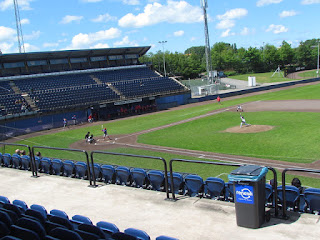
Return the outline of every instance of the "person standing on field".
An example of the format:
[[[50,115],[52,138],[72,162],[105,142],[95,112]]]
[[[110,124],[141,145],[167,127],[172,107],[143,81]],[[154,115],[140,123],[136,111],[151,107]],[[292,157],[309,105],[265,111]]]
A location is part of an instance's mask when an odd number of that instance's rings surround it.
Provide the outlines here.
[[[221,99],[219,95],[217,98],[218,105],[219,104],[221,104]]]
[[[104,134],[104,141],[107,136],[109,139],[110,140],[112,140],[109,135],[108,136],[107,129],[105,128],[102,130]]]

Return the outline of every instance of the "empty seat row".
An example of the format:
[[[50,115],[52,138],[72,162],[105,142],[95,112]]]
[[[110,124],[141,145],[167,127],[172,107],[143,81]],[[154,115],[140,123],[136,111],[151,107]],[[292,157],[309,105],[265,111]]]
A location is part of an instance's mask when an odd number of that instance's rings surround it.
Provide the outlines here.
[[[122,233],[115,224],[104,221],[99,221],[95,226],[88,217],[81,215],[75,215],[70,219],[64,211],[56,209],[51,210],[49,214],[42,205],[33,204],[29,208],[25,202],[21,200],[15,200],[11,203],[9,199],[4,196],[0,196],[0,239],[40,240],[60,239],[61,240],[126,240],[150,240],[150,236],[145,231],[133,228],[127,228]],[[160,236],[155,239],[158,240],[175,240],[175,238],[164,236]]]

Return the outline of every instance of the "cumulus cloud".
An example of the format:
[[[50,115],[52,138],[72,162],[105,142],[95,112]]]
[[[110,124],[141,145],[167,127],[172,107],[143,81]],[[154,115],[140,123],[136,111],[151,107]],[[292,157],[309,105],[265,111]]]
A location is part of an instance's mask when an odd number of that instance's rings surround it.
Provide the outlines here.
[[[21,19],[20,23],[21,25],[30,24],[30,20],[25,18],[26,19]]]
[[[180,30],[173,33],[173,35],[177,37],[182,36],[184,35],[184,31],[182,30]]]
[[[140,1],[138,0],[122,0],[123,3],[127,5],[139,5],[140,3]]]
[[[14,5],[13,2],[13,0],[4,0],[0,2],[0,10],[3,11],[9,9],[9,8],[12,9]],[[32,0],[19,0],[19,10],[31,10],[32,8],[30,6],[30,2],[34,1]]]
[[[302,0],[301,4],[304,5],[316,4],[320,4],[320,0]]]
[[[216,26],[216,28],[221,29],[229,29],[235,26],[235,19],[239,19],[245,17],[248,13],[248,11],[246,9],[242,8],[235,8],[237,9],[232,9],[226,12],[225,14],[221,15],[217,15],[217,18],[219,21]]]
[[[260,7],[272,4],[277,4],[282,2],[284,0],[258,0],[256,4],[257,7]]]
[[[235,35],[235,33],[231,32],[231,29],[227,29],[226,31],[222,32],[221,37],[226,37]]]
[[[39,47],[32,45],[28,43],[25,43],[24,46],[26,52],[33,52],[41,50],[39,48]]]
[[[107,13],[105,14],[100,15],[94,19],[90,20],[93,22],[103,22],[105,23],[111,21],[116,21],[117,19],[117,17],[111,16],[111,15]]]
[[[250,33],[250,32],[249,28],[245,27],[241,30],[240,35],[246,36],[244,35],[249,35]]]
[[[39,38],[39,37],[41,33],[39,30],[37,31],[33,31],[31,32],[33,33],[24,35],[24,39],[26,40],[30,40]]]
[[[102,30],[97,32],[91,33],[80,33],[76,35],[72,38],[72,42],[70,46],[67,48],[71,49],[75,49],[86,48],[90,47],[94,44],[98,44],[101,40],[102,41],[113,39],[118,37],[121,35],[121,31],[119,29],[115,28],[111,28],[107,30]]]
[[[55,48],[59,46],[59,43],[43,43],[43,47],[46,48]]]
[[[83,18],[83,16],[77,16],[67,15],[64,17],[63,18],[60,23],[63,24],[67,24],[73,22],[80,23],[80,22]]]
[[[267,32],[273,32],[275,34],[283,33],[284,32],[288,32],[288,28],[284,27],[286,26],[280,25],[271,24],[266,31]]]
[[[14,39],[16,36],[16,30],[14,29],[2,26],[0,26],[0,42],[5,42],[14,40]]]
[[[281,18],[290,17],[294,16],[298,14],[295,10],[292,10],[288,11],[282,11],[279,15]]]
[[[120,41],[118,41],[114,43],[114,46],[138,46],[138,44],[134,41],[130,41],[128,36],[126,36]]]
[[[127,14],[118,21],[119,26],[124,27],[136,27],[136,28],[153,25],[163,22],[172,23],[190,23],[199,22],[203,21],[202,11],[200,7],[190,5],[187,1],[178,1],[168,0],[167,5],[163,5],[157,2],[151,3],[146,5],[143,12],[136,15],[131,13]]]
[[[0,41],[0,48],[1,52],[5,54],[6,53],[8,53],[13,52],[13,48],[14,44],[12,41],[11,43],[3,42]]]
[[[95,48],[93,49],[100,48],[110,48],[110,46],[106,43],[99,43],[89,48]]]

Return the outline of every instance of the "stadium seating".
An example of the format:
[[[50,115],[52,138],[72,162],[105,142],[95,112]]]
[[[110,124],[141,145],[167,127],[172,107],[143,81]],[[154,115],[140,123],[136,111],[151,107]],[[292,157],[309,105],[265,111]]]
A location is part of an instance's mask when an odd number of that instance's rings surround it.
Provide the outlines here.
[[[150,240],[150,236],[145,232],[141,230],[133,228],[128,228],[126,229],[125,229],[124,233],[125,233],[132,236],[139,238],[137,239],[146,240]]]
[[[45,158],[41,158],[40,161],[40,172],[46,173],[47,174],[51,174],[52,163],[50,158],[44,157]]]
[[[211,198],[219,199],[224,196],[225,183],[222,179],[213,177],[210,177],[205,180],[204,187],[205,196]]]
[[[13,154],[12,157],[12,167],[18,169],[22,168],[21,167],[21,157],[17,154]]]
[[[139,168],[135,168],[131,170],[132,180],[133,178],[133,184],[135,187],[142,188],[146,188],[149,184],[148,178],[147,176],[147,172],[143,169]]]
[[[67,219],[69,219],[68,215],[63,211],[62,210],[54,209],[50,211],[50,215],[55,216],[61,217]]]
[[[130,169],[128,167],[120,166],[118,167],[117,167],[115,171],[116,171],[116,183],[122,185],[131,185],[131,176]]]
[[[12,203],[17,206],[21,208],[19,209],[24,213],[28,208],[27,204],[23,201],[21,200],[14,200]]]
[[[86,163],[84,162],[76,162],[75,165],[75,174],[76,178],[78,178],[82,179],[86,178],[87,174],[87,171],[88,167]]]
[[[63,171],[64,176],[68,177],[72,177],[75,172],[75,165],[73,161],[69,160],[66,160],[63,162],[64,166],[64,173]]]
[[[30,170],[31,166],[31,161],[29,156],[28,155],[24,155],[22,156],[21,157],[21,169],[24,170]]]
[[[8,153],[6,153],[2,155],[2,165],[6,167],[11,167],[12,165],[12,158],[10,154]]]
[[[186,194],[192,197],[195,196],[203,196],[203,192],[204,184],[203,180],[200,176],[196,175],[189,175],[185,177],[184,182],[185,180],[186,192],[187,190]]]
[[[64,166],[63,162],[59,159],[54,159],[51,161],[52,165],[52,173],[55,175],[61,175],[63,171],[63,166]]]
[[[298,188],[293,186],[288,186],[290,185],[286,186],[285,187],[286,207],[292,209],[296,211],[299,209],[299,202],[300,192]],[[280,204],[283,204],[283,199],[282,186],[278,186],[277,189],[278,196]]]
[[[111,165],[102,165],[101,168],[102,178],[105,183],[114,183],[115,179],[115,168]]]
[[[151,189],[158,191],[160,191],[164,190],[164,186],[165,176],[161,171],[155,170],[150,170],[147,175],[151,185]]]
[[[173,180],[174,192],[176,194],[184,194],[185,190],[185,185],[183,177],[180,173],[173,173],[172,178],[173,176]],[[168,187],[170,192],[172,191],[171,186],[171,180],[170,173],[168,173]]]
[[[318,212],[319,215],[320,213],[320,189],[316,188],[309,188],[304,191],[304,196],[306,204],[306,212],[315,213],[313,212]]]

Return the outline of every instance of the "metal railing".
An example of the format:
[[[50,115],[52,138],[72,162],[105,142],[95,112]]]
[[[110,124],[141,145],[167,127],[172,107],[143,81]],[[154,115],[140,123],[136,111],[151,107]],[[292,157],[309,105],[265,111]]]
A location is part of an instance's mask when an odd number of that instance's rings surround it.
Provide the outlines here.
[[[165,179],[165,187],[167,198],[168,199],[170,199],[169,194],[168,186],[167,171],[167,164],[164,158],[160,157],[147,156],[141,155],[128,154],[122,153],[109,152],[99,151],[92,151],[91,154],[91,161],[93,165],[94,159],[94,154],[100,154],[111,155],[120,156],[137,158],[141,158],[150,160],[150,159],[162,161],[164,165]],[[95,179],[95,176],[93,176],[94,177]],[[92,174],[94,175],[94,173]]]

